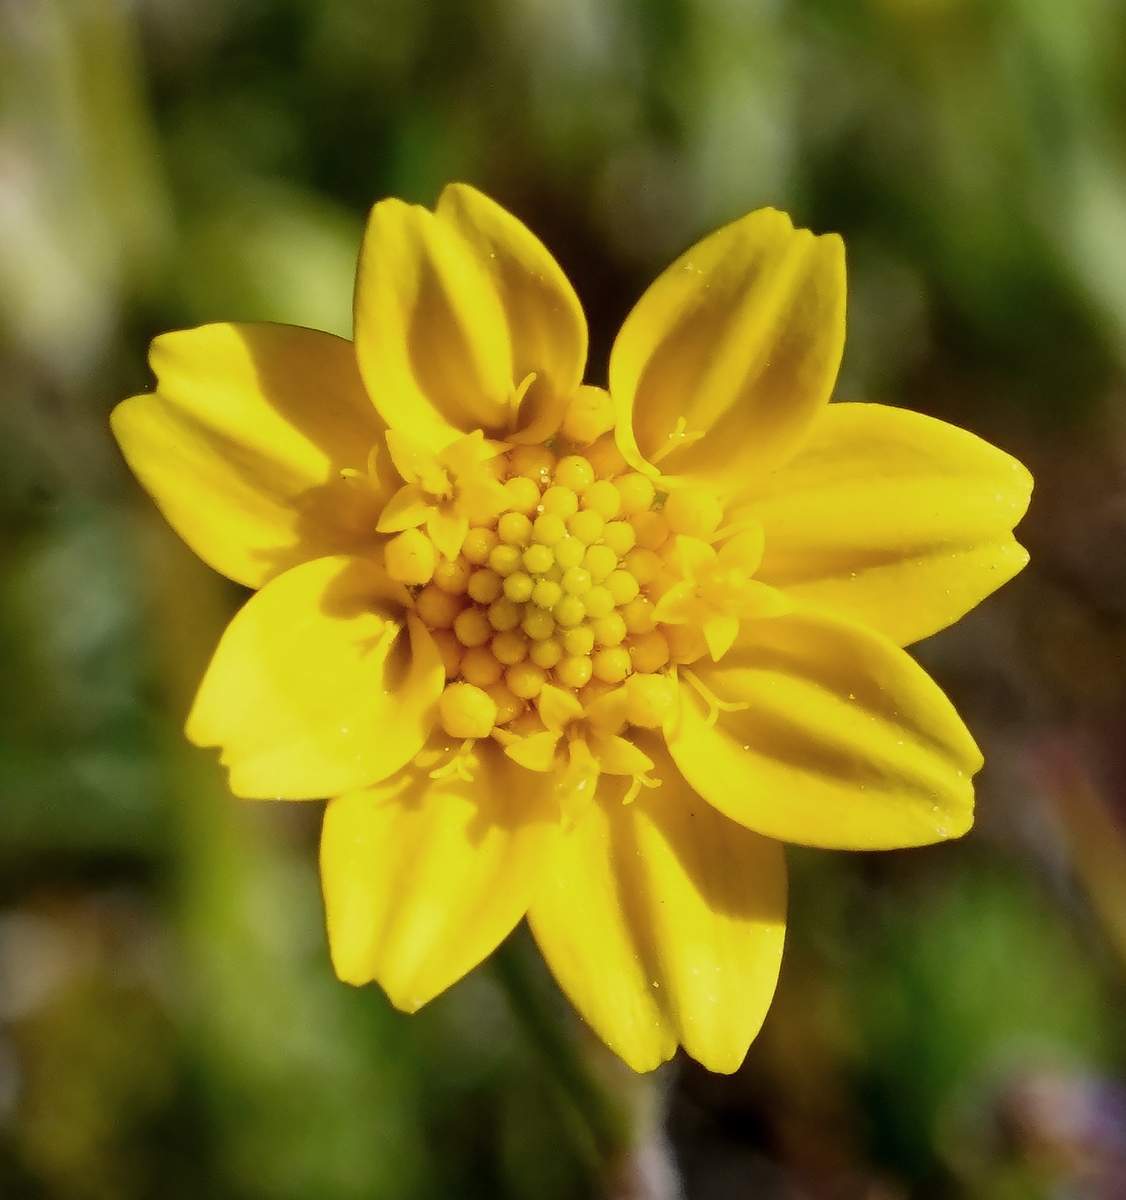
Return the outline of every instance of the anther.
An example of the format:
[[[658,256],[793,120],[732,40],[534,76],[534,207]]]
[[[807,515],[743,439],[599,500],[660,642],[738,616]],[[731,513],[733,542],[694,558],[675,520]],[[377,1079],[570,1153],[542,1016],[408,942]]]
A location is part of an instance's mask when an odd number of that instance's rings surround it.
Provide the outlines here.
[[[526,636],[520,629],[513,629],[498,633],[491,641],[491,651],[500,664],[509,666],[521,661],[526,657],[528,648],[528,641]]]
[[[522,559],[525,570],[533,574],[541,574],[550,569],[556,560],[549,546],[535,543],[523,552]]]
[[[587,551],[587,546],[576,538],[567,536],[554,546],[554,555],[556,563],[564,570],[571,567],[577,567],[582,564]]]
[[[666,675],[644,674],[633,674],[625,681],[626,701],[626,719],[630,724],[645,728],[660,728],[675,711],[676,703],[676,683]]]
[[[505,725],[517,717],[524,711],[526,706],[524,700],[515,695],[505,683],[497,683],[490,686],[487,690],[487,694],[496,706],[497,712],[494,724],[500,726]]]
[[[589,681],[593,672],[593,666],[591,658],[586,656],[565,656],[554,669],[555,679],[566,688],[576,689],[581,687]]]
[[[655,629],[654,605],[645,597],[639,595],[622,607],[621,612],[628,632],[635,635],[647,633]]]
[[[472,565],[480,566],[486,563],[491,552],[497,544],[499,539],[493,530],[486,528],[470,528],[463,542],[462,553],[466,560]]]
[[[563,516],[554,512],[545,512],[536,518],[533,527],[533,537],[535,542],[547,547],[553,547],[567,535],[567,525]]]
[[[550,479],[555,461],[554,454],[544,446],[530,445],[522,445],[514,448],[508,456],[509,476],[523,476],[541,485]]]
[[[580,596],[589,591],[592,585],[592,580],[590,572],[578,566],[568,568],[564,571],[561,583],[564,592],[573,595]]]
[[[447,629],[452,627],[457,616],[463,607],[462,598],[443,591],[433,584],[429,584],[420,592],[415,601],[417,615],[430,629]]]
[[[609,480],[599,480],[590,484],[582,493],[582,506],[597,513],[606,521],[611,521],[619,514],[621,501],[617,490]]]
[[[584,595],[583,599],[588,617],[594,621],[608,616],[614,611],[615,602],[609,590],[599,585],[591,587]]]
[[[466,682],[482,688],[488,687],[500,680],[503,673],[503,666],[487,646],[477,646],[465,651],[461,660],[461,675]]]
[[[653,550],[641,548],[635,548],[627,554],[624,565],[626,570],[636,579],[640,586],[644,587],[658,577],[664,566],[662,560]]]
[[[558,460],[554,474],[554,484],[566,488],[578,493],[595,482],[594,470],[585,458],[577,455],[571,455]]]
[[[663,514],[671,531],[678,534],[705,539],[717,529],[723,516],[722,506],[714,495],[699,489],[688,488],[671,491],[664,506]]]
[[[472,568],[461,554],[455,559],[451,560],[443,558],[439,560],[434,571],[433,582],[442,590],[452,595],[460,595],[465,593]]]
[[[628,603],[637,597],[640,589],[636,578],[626,570],[616,570],[607,577],[605,585],[614,599],[616,605],[620,606]]]
[[[571,516],[567,521],[567,529],[569,533],[580,541],[589,546],[596,542],[603,534],[605,523],[599,514],[589,509],[585,509]]]
[[[516,696],[524,700],[530,700],[539,694],[546,681],[546,675],[544,670],[532,662],[522,661],[509,667],[505,674],[505,681],[509,690]]]
[[[603,531],[603,540],[621,559],[636,545],[636,534],[634,528],[628,521],[616,520],[606,524]]]
[[[639,634],[628,639],[625,645],[630,656],[634,671],[645,674],[651,673],[659,670],[670,661],[670,652],[669,643],[663,631],[655,629],[647,633]]]
[[[531,607],[525,609],[520,626],[528,636],[534,640],[540,640],[550,637],[555,631],[555,621],[551,614],[543,608]]]
[[[390,578],[407,585],[423,585],[429,583],[433,576],[438,562],[438,552],[430,538],[419,529],[408,529],[388,541],[384,549],[384,563]]]
[[[559,640],[554,637],[550,637],[542,640],[533,642],[528,656],[532,662],[546,671],[556,666],[564,656],[564,650]]]
[[[614,407],[609,395],[604,389],[588,385],[582,385],[567,408],[560,430],[566,438],[580,445],[587,445],[614,426]]]
[[[494,547],[488,557],[488,566],[499,575],[506,576],[519,569],[522,564],[522,554],[519,546],[501,543]]]
[[[619,612],[613,612],[608,615],[596,621],[593,626],[593,633],[596,644],[604,646],[617,646],[624,640],[627,634],[627,625]]]
[[[500,597],[503,589],[503,578],[489,567],[472,572],[467,584],[467,590],[470,597],[479,603],[488,605]]]
[[[586,615],[585,606],[580,598],[572,594],[564,594],[552,611],[555,619],[559,625],[565,628],[575,627],[582,623]]]
[[[590,573],[594,581],[601,582],[607,578],[618,566],[618,557],[608,545],[592,545],[587,548],[582,561],[583,565]]]
[[[592,670],[594,677],[608,683],[617,683],[626,679],[632,668],[629,653],[619,645],[601,648],[595,653],[592,663]]]
[[[649,478],[637,472],[632,472],[614,479],[613,483],[619,494],[622,515],[631,516],[649,510],[655,498],[655,487]]]
[[[464,647],[480,647],[492,637],[494,630],[483,610],[470,606],[460,612],[454,621],[453,630],[458,640]]]
[[[668,538],[670,533],[668,522],[662,512],[649,511],[638,514],[630,519],[635,532],[637,546],[647,550],[658,551]]]
[[[542,609],[553,609],[563,596],[563,590],[560,583],[546,579],[541,579],[535,583],[531,597],[532,603]]]
[[[519,624],[522,614],[521,607],[505,597],[497,600],[490,605],[487,612],[489,622],[496,631],[501,632],[513,629]]]
[[[466,683],[453,683],[444,690],[439,700],[439,715],[443,728],[449,736],[461,739],[488,737],[494,725],[498,712],[496,703],[484,690]]]
[[[588,625],[582,625],[576,628],[560,631],[559,640],[565,653],[572,656],[582,656],[589,655],[593,649],[595,642],[594,630]]]
[[[505,490],[512,510],[530,517],[535,510],[540,500],[540,490],[535,481],[525,476],[517,476],[510,478],[505,484]]]
[[[628,465],[617,446],[613,433],[608,432],[592,444],[584,448],[583,455],[592,466],[597,479],[609,479],[628,470]]]
[[[708,653],[707,643],[701,630],[694,625],[685,624],[681,625],[667,625],[663,627],[669,648],[671,661],[681,664],[686,664],[694,662]]]
[[[522,571],[517,571],[505,578],[503,586],[504,596],[516,603],[525,603],[530,599],[534,586],[531,576]]]
[[[497,533],[501,543],[513,546],[525,547],[531,542],[533,526],[528,516],[523,513],[513,511],[502,514],[497,523]]]
[[[544,513],[557,515],[565,519],[578,511],[579,504],[578,497],[572,489],[561,486],[552,486],[542,494],[540,506]]]

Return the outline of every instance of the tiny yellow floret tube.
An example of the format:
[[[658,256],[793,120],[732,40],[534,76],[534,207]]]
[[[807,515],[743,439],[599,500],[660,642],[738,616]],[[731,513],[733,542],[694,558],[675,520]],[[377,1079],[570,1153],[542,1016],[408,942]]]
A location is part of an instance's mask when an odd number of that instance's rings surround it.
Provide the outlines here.
[[[795,227],[782,212],[760,209],[713,233],[676,260],[640,298],[613,342],[607,388],[586,384],[587,325],[573,288],[543,245],[515,218],[471,186],[445,188],[434,211],[386,199],[371,210],[358,268],[353,342],[304,328],[224,323],[158,336],[150,353],[157,389],[120,404],[112,423],[126,459],[173,527],[214,568],[255,591],[223,635],[186,723],[191,741],[220,748],[234,794],[248,798],[327,799],[320,864],[333,962],[341,980],[379,983],[398,1007],[414,1011],[484,960],[525,917],[555,978],[597,1034],[638,1072],[667,1060],[679,1046],[715,1072],[737,1069],[769,1008],[782,956],[787,893],[783,843],[863,850],[924,845],[962,834],[970,827],[979,750],[947,699],[903,648],[949,625],[1020,570],[1028,558],[1011,533],[1030,501],[1031,477],[1017,461],[971,434],[926,416],[873,403],[830,403],[846,329],[844,244]]]

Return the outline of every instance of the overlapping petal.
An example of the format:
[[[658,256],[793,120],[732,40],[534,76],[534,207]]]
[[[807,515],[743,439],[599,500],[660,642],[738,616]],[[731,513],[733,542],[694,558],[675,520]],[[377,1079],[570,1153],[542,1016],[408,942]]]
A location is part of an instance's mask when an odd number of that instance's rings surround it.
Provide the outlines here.
[[[257,588],[291,566],[322,556],[358,550],[374,541],[376,517],[391,491],[367,474],[369,451],[382,440],[384,427],[360,379],[351,343],[325,333],[290,326],[216,324],[160,336],[151,344],[150,361],[157,378],[157,392],[129,398],[115,409],[111,423],[126,460],[173,527],[202,559],[232,579]],[[341,470],[360,473],[343,479]]]
[[[610,360],[610,389],[619,418],[618,437],[623,453],[637,467],[656,462],[665,476],[691,479],[727,493],[742,486],[749,472],[763,472],[791,453],[831,394],[843,349],[845,310],[844,253],[840,237],[795,229],[783,213],[763,208],[706,237],[668,268],[638,301],[617,336]]]
[[[404,610],[398,588],[373,561],[336,556],[293,567],[258,591],[228,625],[208,669],[187,722],[187,736],[198,745],[222,747],[221,761],[229,768],[231,790],[241,797],[299,799],[325,797],[377,783],[397,771],[421,749],[433,725],[437,702],[444,684],[444,670],[435,644],[423,625]]]
[[[409,434],[436,452],[464,433],[482,429],[491,436],[517,435],[528,440],[541,440],[555,431],[566,403],[581,382],[586,352],[586,323],[570,284],[542,244],[516,219],[472,188],[459,184],[445,190],[436,213],[395,200],[384,200],[373,208],[365,234],[356,284],[355,332],[358,360],[363,377],[388,424]]]
[[[493,284],[503,308],[510,334],[513,382],[519,387],[533,372],[536,377],[526,390],[515,418],[513,441],[532,443],[547,440],[558,428],[567,404],[581,386],[586,362],[588,337],[585,315],[569,280],[542,243],[517,219],[479,191],[463,184],[451,184],[444,189],[436,208],[436,216],[456,228]]]
[[[336,798],[326,809],[321,846],[321,871],[333,963],[340,978],[355,985],[377,980],[398,1008],[412,1012],[464,975],[495,949],[524,915],[538,882],[559,813],[550,796],[551,779],[521,770],[490,739],[473,744],[472,779],[457,770],[457,746],[439,732],[415,762],[381,784]]]
[[[1030,474],[1015,459],[970,433],[930,417],[880,404],[831,404],[816,418],[807,441],[790,461],[754,484],[728,517],[736,526],[744,517],[760,522],[765,532],[765,555],[756,575],[796,600],[822,605],[876,628],[903,646],[928,636],[957,619],[1023,568],[1028,555],[1010,534],[1028,506],[1032,485]]]
[[[683,673],[679,719],[669,734],[670,752],[688,781],[703,797],[734,820],[768,836],[795,843],[845,849],[880,849],[920,845],[963,834],[973,821],[972,775],[982,766],[980,753],[946,696],[911,658],[885,637],[849,620],[812,609],[747,623],[739,643],[718,664],[702,660]]]
[[[672,1055],[678,1043],[709,1069],[730,1073],[739,1066],[769,1007],[780,964],[784,934],[786,882],[782,846],[729,821],[701,800],[684,782],[658,737],[645,737],[641,743],[662,782],[627,805],[622,803],[627,783],[603,777],[598,797],[560,841],[528,918],[540,948],[561,986],[597,1033],[635,1070],[649,1070]]]

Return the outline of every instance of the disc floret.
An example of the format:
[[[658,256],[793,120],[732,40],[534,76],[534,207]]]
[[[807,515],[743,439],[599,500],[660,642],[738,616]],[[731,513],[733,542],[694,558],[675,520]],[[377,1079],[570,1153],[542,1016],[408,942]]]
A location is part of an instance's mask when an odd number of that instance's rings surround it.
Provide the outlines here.
[[[663,621],[662,597],[684,584],[677,539],[713,536],[723,514],[715,496],[694,490],[663,496],[651,478],[628,467],[609,434],[587,446],[559,454],[551,445],[509,445],[485,466],[505,497],[505,510],[468,525],[455,555],[443,554],[424,529],[410,528],[388,542],[384,558],[389,575],[412,590],[416,611],[439,646],[448,679],[438,716],[450,737],[529,736],[544,729],[539,703],[545,688],[558,689],[585,707],[612,689],[627,686],[629,723],[656,728],[672,713],[670,670],[707,652],[707,642],[698,630],[686,629],[679,608],[672,622]]]

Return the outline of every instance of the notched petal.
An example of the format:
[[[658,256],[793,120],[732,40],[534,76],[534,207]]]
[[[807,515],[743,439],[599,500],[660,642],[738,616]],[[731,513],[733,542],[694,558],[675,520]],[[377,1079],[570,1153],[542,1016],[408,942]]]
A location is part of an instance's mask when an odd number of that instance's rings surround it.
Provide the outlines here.
[[[951,624],[1020,570],[1028,556],[1009,533],[1027,509],[1032,488],[1031,476],[1017,460],[967,431],[913,412],[875,404],[833,404],[817,418],[807,442],[791,460],[767,477],[753,482],[732,506],[731,521],[756,520],[765,530],[765,552],[757,575],[799,602],[821,606],[874,627],[904,646]]]
[[[973,821],[972,775],[981,767],[981,754],[947,698],[914,661],[886,638],[852,622],[814,610],[797,610],[768,620],[747,622],[735,647],[717,664],[702,660],[681,671],[681,703],[678,722],[668,733],[670,752],[690,784],[722,812],[751,829],[787,842],[843,849],[882,849],[926,844],[963,834]]]
[[[537,886],[556,821],[548,779],[528,773],[505,758],[498,745],[488,740],[460,746],[437,730],[415,761],[381,784],[336,798],[326,809],[321,844],[321,869],[331,952],[338,977],[356,985],[376,979],[399,1009],[414,1011],[468,972],[496,948],[523,916]]]
[[[171,525],[198,555],[219,571],[247,586],[258,587],[294,565],[330,554],[361,551],[375,544],[375,520],[391,492],[368,468],[369,456],[385,430],[360,380],[351,343],[328,334],[289,326],[262,324],[216,324],[162,335],[153,341],[149,359],[158,382],[155,393],[131,397],[113,410],[112,426],[126,460]]]
[[[187,736],[199,746],[220,746],[233,793],[249,798],[316,799],[377,782],[400,768],[420,749],[435,721],[436,705],[444,684],[444,670],[438,650],[424,626],[405,610],[409,597],[375,562],[358,558],[325,558],[291,569],[253,596],[227,627],[201,685],[187,724]]]
[[[764,472],[791,454],[831,395],[843,348],[845,303],[844,245],[836,235],[815,236],[806,230],[795,230],[784,214],[764,208],[714,233],[683,255],[648,289],[625,322],[611,351],[610,388],[618,415],[618,441],[624,455],[640,470],[658,466],[663,475],[686,482],[701,481],[730,494],[745,485],[748,474]]]

